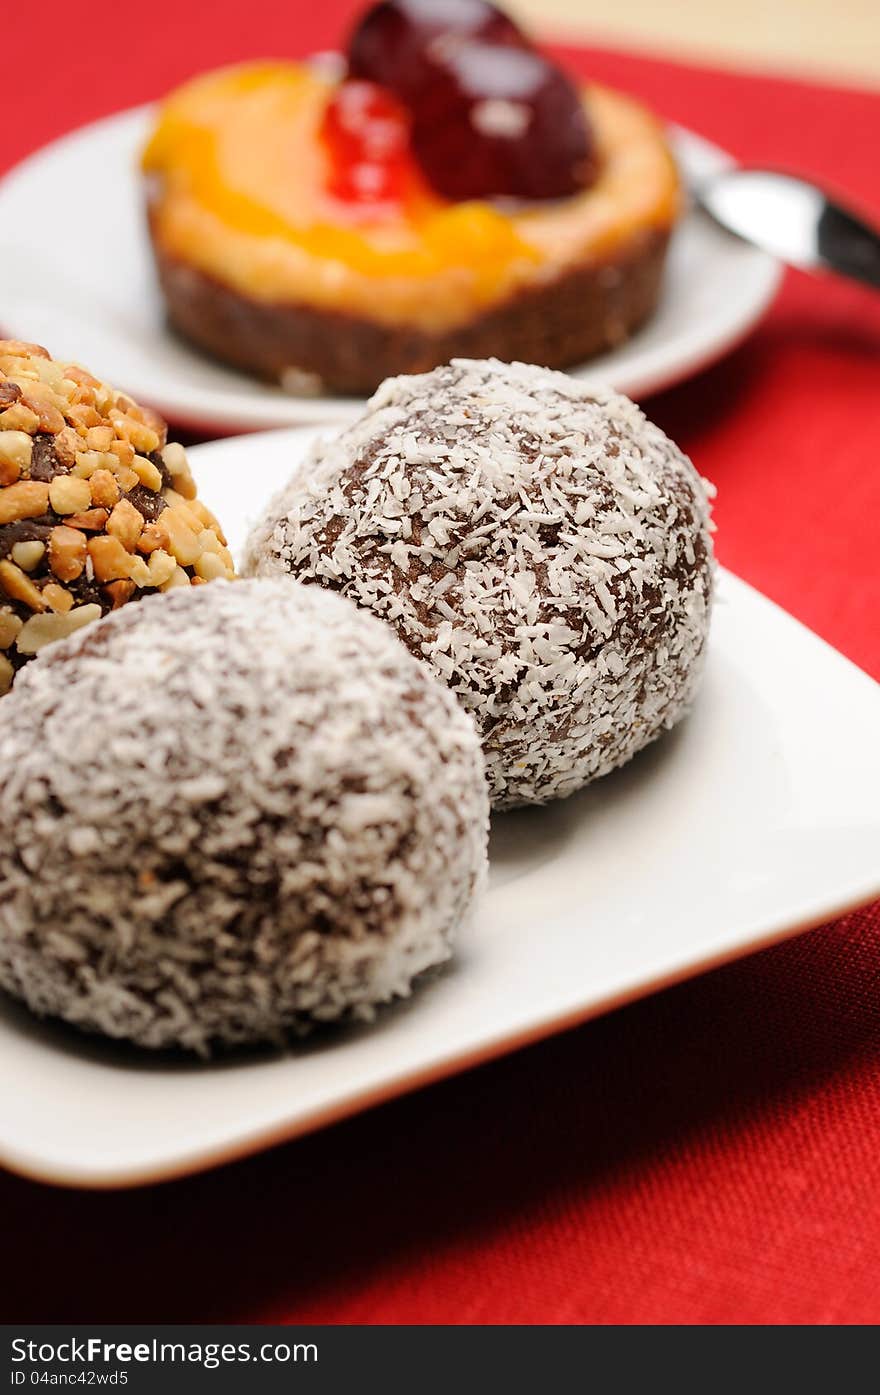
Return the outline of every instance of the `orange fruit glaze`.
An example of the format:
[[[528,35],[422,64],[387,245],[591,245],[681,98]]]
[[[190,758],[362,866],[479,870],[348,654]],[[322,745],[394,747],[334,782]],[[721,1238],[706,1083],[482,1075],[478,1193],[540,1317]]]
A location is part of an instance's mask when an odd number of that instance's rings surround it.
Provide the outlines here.
[[[329,191],[329,157],[319,131],[332,83],[309,64],[269,63],[229,68],[194,79],[164,103],[141,161],[149,182],[153,235],[164,251],[256,299],[341,310],[390,324],[411,324],[429,330],[447,328],[529,286],[551,279],[570,268],[611,257],[635,235],[672,225],[679,207],[678,177],[662,133],[653,117],[629,98],[592,86],[584,95],[600,155],[600,178],[584,193],[557,203],[504,207],[481,201],[451,204],[434,195],[414,167],[399,204],[368,206],[336,200]]]

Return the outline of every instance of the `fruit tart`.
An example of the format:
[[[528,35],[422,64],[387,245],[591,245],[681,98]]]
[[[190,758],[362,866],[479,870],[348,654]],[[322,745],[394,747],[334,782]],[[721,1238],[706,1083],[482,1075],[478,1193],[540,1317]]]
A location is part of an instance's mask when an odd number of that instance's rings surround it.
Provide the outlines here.
[[[171,324],[188,340],[228,364],[301,393],[368,393],[386,376],[423,371],[457,356],[491,357],[567,367],[623,341],[652,313],[658,297],[667,246],[680,206],[680,181],[663,132],[655,118],[633,99],[597,85],[577,86],[506,15],[485,0],[381,0],[356,25],[343,59],[238,65],[191,80],[164,103],[143,155],[152,246]]]

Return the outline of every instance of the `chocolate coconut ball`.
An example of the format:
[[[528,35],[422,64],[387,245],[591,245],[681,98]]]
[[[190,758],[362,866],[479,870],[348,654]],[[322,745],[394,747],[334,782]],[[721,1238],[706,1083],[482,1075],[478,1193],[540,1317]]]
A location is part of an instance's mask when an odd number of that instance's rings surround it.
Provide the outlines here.
[[[488,802],[479,741],[471,720],[425,666],[414,661],[389,629],[338,596],[284,580],[216,584],[143,601],[50,649],[25,670],[4,702],[0,745],[0,985],[36,1011],[148,1047],[180,1046],[204,1053],[215,1043],[274,1041],[317,1022],[372,1016],[375,1005],[408,993],[417,974],[449,958],[454,932],[470,905],[486,862]]]
[[[166,441],[166,425],[153,411],[139,406],[75,364],[56,362],[41,346],[0,339],[0,695],[11,687],[16,671],[47,644],[67,636],[102,615],[146,594],[233,575],[232,561],[218,522],[198,500],[183,447]]]
[[[681,451],[629,399],[549,370],[494,361],[457,360],[428,374],[387,380],[362,418],[337,440],[318,444],[248,539],[245,570],[259,574],[285,573],[341,592],[388,622],[415,656],[428,662],[475,718],[481,731],[493,803],[499,807],[540,802],[569,794],[626,761],[686,713],[698,680],[709,622],[713,567],[707,486]]]

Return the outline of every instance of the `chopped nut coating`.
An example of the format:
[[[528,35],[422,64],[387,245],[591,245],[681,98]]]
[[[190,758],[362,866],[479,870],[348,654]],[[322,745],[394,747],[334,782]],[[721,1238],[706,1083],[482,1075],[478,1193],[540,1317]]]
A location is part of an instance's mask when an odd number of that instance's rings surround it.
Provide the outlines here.
[[[41,516],[47,511],[49,497],[49,486],[37,481],[19,481],[0,491],[0,525]]]
[[[111,513],[106,526],[108,534],[118,539],[121,544],[130,552],[134,550],[144,526],[144,517],[127,499],[122,499],[116,505]]]
[[[27,572],[34,570],[42,560],[46,550],[45,544],[37,540],[31,541],[22,541],[13,545],[10,556],[15,564]]]
[[[54,478],[49,486],[49,500],[54,511],[61,515],[72,515],[91,508],[91,492],[88,480],[69,475],[59,475]]]
[[[142,595],[235,575],[222,530],[198,498],[183,446],[167,440],[166,424],[153,409],[139,404],[74,363],[55,361],[42,347],[0,338],[0,692],[7,691],[18,669],[48,643]]]

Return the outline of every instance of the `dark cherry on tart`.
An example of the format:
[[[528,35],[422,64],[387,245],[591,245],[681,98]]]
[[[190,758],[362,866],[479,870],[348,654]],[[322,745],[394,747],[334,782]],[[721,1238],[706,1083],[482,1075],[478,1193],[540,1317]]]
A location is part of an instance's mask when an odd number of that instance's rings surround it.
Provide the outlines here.
[[[669,236],[681,205],[678,175],[660,125],[638,102],[594,84],[580,89],[498,9],[482,0],[381,0],[355,26],[341,77],[318,62],[241,65],[196,78],[166,100],[143,157],[152,243],[170,320],[184,336],[223,361],[299,392],[369,393],[387,375],[423,371],[457,356],[517,359],[564,368],[620,342],[650,315],[656,304]]]

